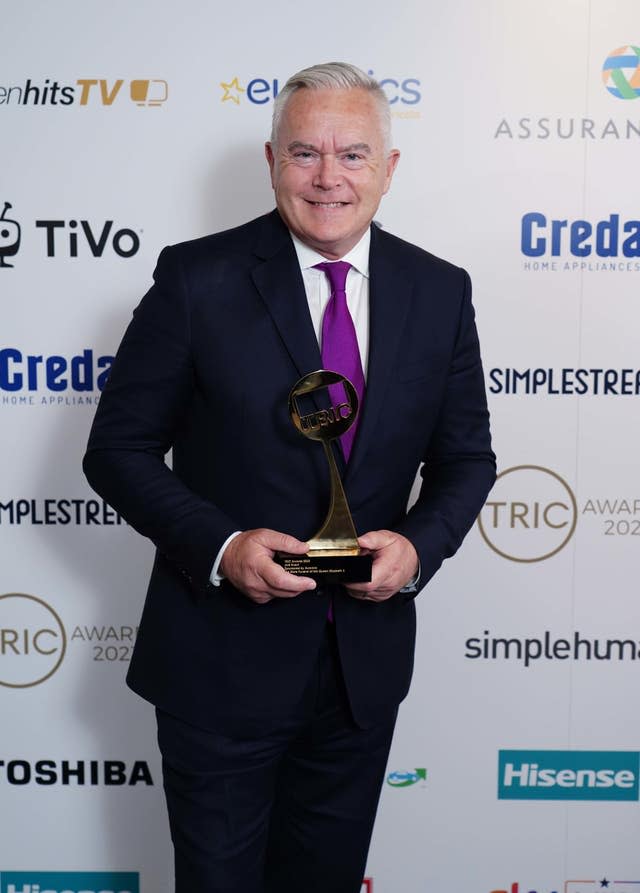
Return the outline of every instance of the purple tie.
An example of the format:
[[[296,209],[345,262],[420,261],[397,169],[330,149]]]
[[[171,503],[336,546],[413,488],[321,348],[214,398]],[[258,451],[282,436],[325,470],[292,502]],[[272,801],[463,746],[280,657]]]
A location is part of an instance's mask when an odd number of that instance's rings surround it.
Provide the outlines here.
[[[318,263],[314,268],[322,270],[327,274],[331,288],[331,296],[324,313],[322,325],[321,352],[323,368],[343,374],[351,382],[357,393],[361,411],[365,387],[364,377],[355,327],[348,308],[345,288],[347,275],[351,265],[343,261]],[[359,420],[359,415],[354,424],[340,439],[345,459],[349,459]],[[330,395],[334,405],[344,401],[344,391],[341,385],[329,386]]]

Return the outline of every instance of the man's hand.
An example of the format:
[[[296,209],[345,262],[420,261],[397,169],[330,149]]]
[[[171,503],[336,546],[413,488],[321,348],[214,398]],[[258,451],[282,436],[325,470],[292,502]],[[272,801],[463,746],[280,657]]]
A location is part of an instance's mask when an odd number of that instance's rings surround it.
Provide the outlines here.
[[[274,552],[279,551],[299,555],[305,554],[308,550],[308,545],[289,535],[265,528],[242,532],[227,545],[220,566],[221,573],[239,590],[257,604],[264,604],[276,598],[289,598],[316,587],[315,581],[308,577],[292,575],[273,561]]]
[[[414,579],[418,571],[418,556],[412,543],[401,534],[387,530],[379,530],[370,532],[358,538],[359,545],[373,554],[372,580],[368,583],[352,584],[347,587],[347,592],[354,598],[379,602],[386,600],[396,593]]]

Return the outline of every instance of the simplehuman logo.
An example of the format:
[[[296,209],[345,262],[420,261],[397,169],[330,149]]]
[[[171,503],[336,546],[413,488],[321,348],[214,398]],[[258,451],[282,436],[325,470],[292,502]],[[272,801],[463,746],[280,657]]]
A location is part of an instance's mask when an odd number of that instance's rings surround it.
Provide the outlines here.
[[[612,51],[606,59],[603,66],[602,79],[609,93],[619,99],[627,100],[640,98],[640,48],[632,45],[627,45]]]
[[[18,871],[18,872],[0,872],[0,893],[139,893],[139,872],[60,872]]]
[[[601,801],[636,801],[640,799],[639,790],[640,751],[564,751],[500,750],[498,765],[498,800],[578,800]]]

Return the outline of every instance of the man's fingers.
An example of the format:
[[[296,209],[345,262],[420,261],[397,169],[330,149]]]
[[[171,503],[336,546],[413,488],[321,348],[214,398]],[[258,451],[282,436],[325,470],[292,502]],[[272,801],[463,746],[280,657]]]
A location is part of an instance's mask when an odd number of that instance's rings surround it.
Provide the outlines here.
[[[307,577],[298,577],[287,572],[273,560],[274,553],[280,551],[292,554],[304,554],[308,548],[306,544],[287,534],[264,528],[242,532],[227,544],[220,566],[222,574],[236,587],[256,603],[263,604],[275,597],[292,597],[303,591],[315,588],[315,581]]]

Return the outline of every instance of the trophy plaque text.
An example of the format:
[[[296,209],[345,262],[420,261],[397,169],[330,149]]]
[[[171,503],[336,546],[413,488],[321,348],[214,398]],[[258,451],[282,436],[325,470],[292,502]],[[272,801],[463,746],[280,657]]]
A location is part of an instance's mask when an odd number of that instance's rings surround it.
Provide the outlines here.
[[[276,554],[274,560],[290,573],[310,577],[319,582],[369,582],[371,578],[372,556],[359,548],[356,533],[334,457],[331,442],[345,433],[355,421],[358,409],[358,396],[350,381],[338,373],[327,370],[319,370],[303,377],[293,387],[289,396],[289,411],[294,425],[301,434],[312,440],[321,442],[329,465],[330,479],[330,501],[326,518],[318,533],[308,541],[309,551],[303,555]],[[319,398],[323,398],[327,408],[304,410],[301,406],[312,403],[308,398],[314,394]],[[337,400],[335,395],[344,389],[344,398]]]

